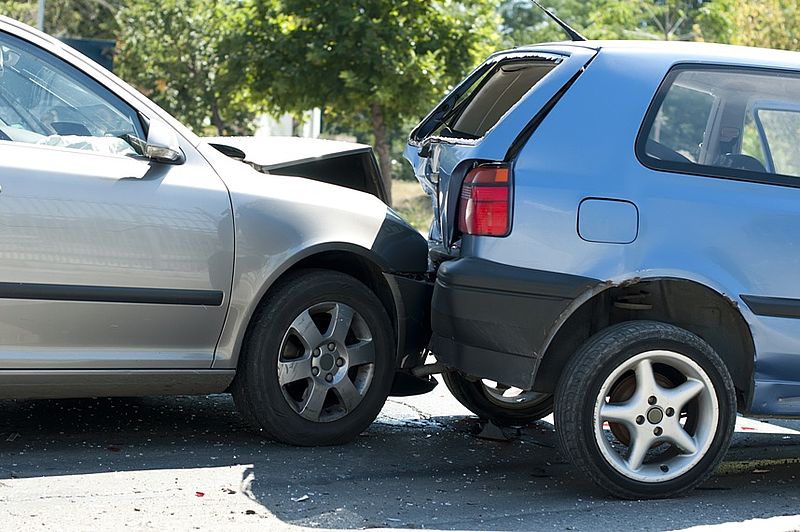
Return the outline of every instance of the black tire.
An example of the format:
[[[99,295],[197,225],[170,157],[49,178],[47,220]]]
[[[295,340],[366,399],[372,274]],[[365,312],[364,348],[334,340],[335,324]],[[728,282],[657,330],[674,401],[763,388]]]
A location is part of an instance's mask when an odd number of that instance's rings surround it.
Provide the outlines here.
[[[364,285],[353,277],[335,271],[308,269],[287,275],[273,287],[254,315],[243,343],[237,374],[232,387],[234,402],[245,420],[266,432],[276,440],[293,445],[306,446],[335,445],[353,440],[375,420],[387,398],[392,384],[395,366],[393,330],[386,311],[376,296]],[[312,355],[314,349],[293,338],[292,327],[305,311],[330,304],[354,311],[353,323],[358,325],[361,336],[369,334],[374,350],[374,362],[351,368],[349,360],[341,369],[331,362],[347,357],[345,342],[330,353]],[[363,387],[354,406],[347,405],[338,389],[327,390],[317,419],[306,419],[298,409],[298,405],[310,399],[316,385],[325,385],[321,377],[336,374],[337,383],[348,379],[352,385],[356,381]],[[288,384],[281,384],[278,368],[279,362],[305,364],[307,360],[311,372],[315,363],[317,373]],[[353,337],[355,330],[348,325],[347,335],[351,342],[365,340]],[[296,355],[286,361],[283,357],[293,344]],[[317,332],[323,333],[326,325],[316,323]],[[328,364],[320,373],[320,362],[327,358]],[[328,328],[335,327],[331,316]]]
[[[522,426],[539,420],[553,413],[553,395],[545,394],[531,401],[524,401],[517,404],[509,403],[504,404],[496,399],[489,396],[486,386],[479,380],[473,382],[460,373],[456,372],[443,372],[442,377],[445,384],[455,398],[465,407],[482,419],[489,420],[498,425],[505,426]]]
[[[611,327],[591,338],[575,353],[562,374],[556,393],[555,410],[555,425],[562,450],[573,463],[597,484],[617,497],[628,499],[670,498],[684,494],[699,485],[715,470],[727,451],[733,434],[736,415],[736,401],[734,385],[725,364],[710,345],[692,333],[670,324],[648,321],[625,322]],[[641,404],[645,410],[631,422],[602,425],[611,418],[598,413],[610,404],[609,413],[616,405],[628,408],[627,412],[637,413]],[[682,396],[691,398],[676,416],[674,409],[666,407],[671,399],[666,390],[678,391],[682,378],[685,385],[694,384],[697,391]],[[665,425],[662,434],[677,434],[674,428],[681,418],[684,430],[696,445],[694,453],[676,445],[674,438],[663,444],[661,425]],[[629,444],[624,455],[620,453],[616,462],[609,451],[616,443],[623,447],[627,436]],[[639,400],[649,393],[644,383],[638,395],[640,379],[643,383],[654,382],[656,392],[643,403]],[[646,357],[652,379],[640,377],[639,366]],[[636,441],[648,442],[638,446],[648,451],[637,461],[633,457]],[[677,369],[682,363],[687,372],[696,371],[692,382]],[[606,404],[608,395],[603,390],[609,383],[612,397]],[[621,401],[614,400],[613,394],[629,397]],[[651,429],[657,437],[650,442]],[[715,397],[719,414],[714,414]]]

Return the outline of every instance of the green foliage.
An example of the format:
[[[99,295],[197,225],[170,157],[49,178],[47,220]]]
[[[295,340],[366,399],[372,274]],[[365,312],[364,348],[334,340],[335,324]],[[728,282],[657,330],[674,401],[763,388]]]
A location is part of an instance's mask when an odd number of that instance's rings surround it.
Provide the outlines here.
[[[114,15],[123,2],[119,0],[47,0],[45,14],[45,31],[58,37],[114,39],[118,29]],[[35,27],[37,21],[38,7],[38,0],[0,0],[0,13]]]
[[[592,0],[591,6],[590,26],[587,33],[591,38],[608,39],[686,40],[695,40],[695,20],[699,15],[703,4],[703,0]]]
[[[567,37],[563,30],[558,26],[540,9],[533,5],[530,0],[505,0],[500,7],[500,13],[502,17],[502,25],[501,29],[505,46],[509,48],[530,44],[565,40]],[[592,2],[580,0],[551,0],[541,2],[542,5],[580,32],[584,32],[590,22]]]
[[[240,43],[239,67],[274,111],[300,112],[313,107],[324,108],[326,119],[353,129],[370,129],[384,174],[391,174],[388,131],[410,117],[419,118],[489,52],[496,49],[498,20],[495,1],[487,0],[373,0],[369,2],[354,0],[253,0],[249,27]]]
[[[695,22],[694,32],[697,36],[698,40],[721,43],[731,43],[734,37],[734,24],[732,16],[735,10],[737,4],[737,0],[713,0],[703,4],[699,10]]]
[[[800,8],[796,0],[752,0],[745,2],[739,2],[732,0],[712,0],[703,7],[702,34],[704,39],[743,45],[792,50],[797,50],[800,46]]]
[[[598,39],[644,39],[689,40],[695,38],[697,30],[695,21],[701,15],[702,0],[551,0],[542,4],[587,37]],[[541,42],[566,40],[566,36],[562,30],[528,0],[505,0],[501,8],[504,22],[503,31],[507,43],[511,46]]]
[[[120,29],[117,62],[119,74],[134,84],[145,94],[198,132],[214,132],[221,135],[250,133],[252,122],[260,109],[251,96],[250,89],[236,70],[231,69],[232,59],[237,51],[229,46],[234,37],[242,34],[247,23],[247,12],[239,0],[139,0],[120,11],[118,18]]]
[[[271,2],[257,2],[248,33],[254,39],[248,43],[250,53],[242,55],[252,70],[255,86],[268,96],[276,111],[299,111],[319,106],[340,121],[352,120],[353,125],[361,124],[370,113],[370,104],[379,103],[388,122],[395,122],[397,117],[426,113],[435,98],[443,96],[455,80],[459,79],[492,49],[496,25],[491,2],[415,1],[374,0],[367,3],[355,0],[285,0],[276,5]]]

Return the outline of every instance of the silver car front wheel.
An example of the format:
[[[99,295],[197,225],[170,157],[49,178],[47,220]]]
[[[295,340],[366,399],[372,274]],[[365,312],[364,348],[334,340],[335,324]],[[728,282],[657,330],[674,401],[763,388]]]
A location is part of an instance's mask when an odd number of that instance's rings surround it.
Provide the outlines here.
[[[394,332],[383,304],[371,290],[355,278],[339,272],[309,268],[288,274],[273,287],[260,306],[248,331],[232,389],[236,405],[247,420],[279,441],[304,446],[337,444],[352,440],[376,418],[390,391],[395,369],[395,343]]]
[[[362,316],[351,307],[343,303],[330,301],[312,305],[297,316],[284,335],[277,364],[278,379],[284,398],[294,411],[305,419],[316,422],[330,422],[340,419],[357,408],[365,396],[373,380],[376,359],[375,346],[369,327]]]

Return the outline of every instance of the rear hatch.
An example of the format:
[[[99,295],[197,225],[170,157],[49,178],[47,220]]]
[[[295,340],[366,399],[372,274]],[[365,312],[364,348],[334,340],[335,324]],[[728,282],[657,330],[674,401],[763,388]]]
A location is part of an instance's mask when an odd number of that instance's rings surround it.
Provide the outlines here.
[[[425,192],[431,197],[434,215],[429,237],[432,258],[435,262],[458,254],[458,239],[457,207],[462,183],[466,174],[479,164],[510,163],[544,117],[596,54],[593,48],[565,44],[543,46],[495,54],[471,74],[444,99],[412,132],[405,154]]]

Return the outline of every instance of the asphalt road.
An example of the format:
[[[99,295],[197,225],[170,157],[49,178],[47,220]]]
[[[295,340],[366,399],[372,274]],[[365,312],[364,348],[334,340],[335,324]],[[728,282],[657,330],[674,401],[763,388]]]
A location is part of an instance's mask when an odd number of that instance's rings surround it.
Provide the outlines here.
[[[228,396],[54,401],[0,401],[0,530],[75,529],[281,530],[302,527],[330,529],[386,528],[464,530],[669,530],[699,526],[738,523],[753,519],[766,520],[739,524],[740,529],[800,530],[800,431],[800,422],[776,421],[766,425],[744,421],[721,471],[690,496],[674,501],[634,502],[610,499],[565,462],[558,451],[552,425],[544,420],[526,428],[508,443],[475,438],[476,422],[441,386],[432,393],[415,399],[391,399],[377,422],[354,443],[341,447],[312,449],[281,446],[245,429]]]

